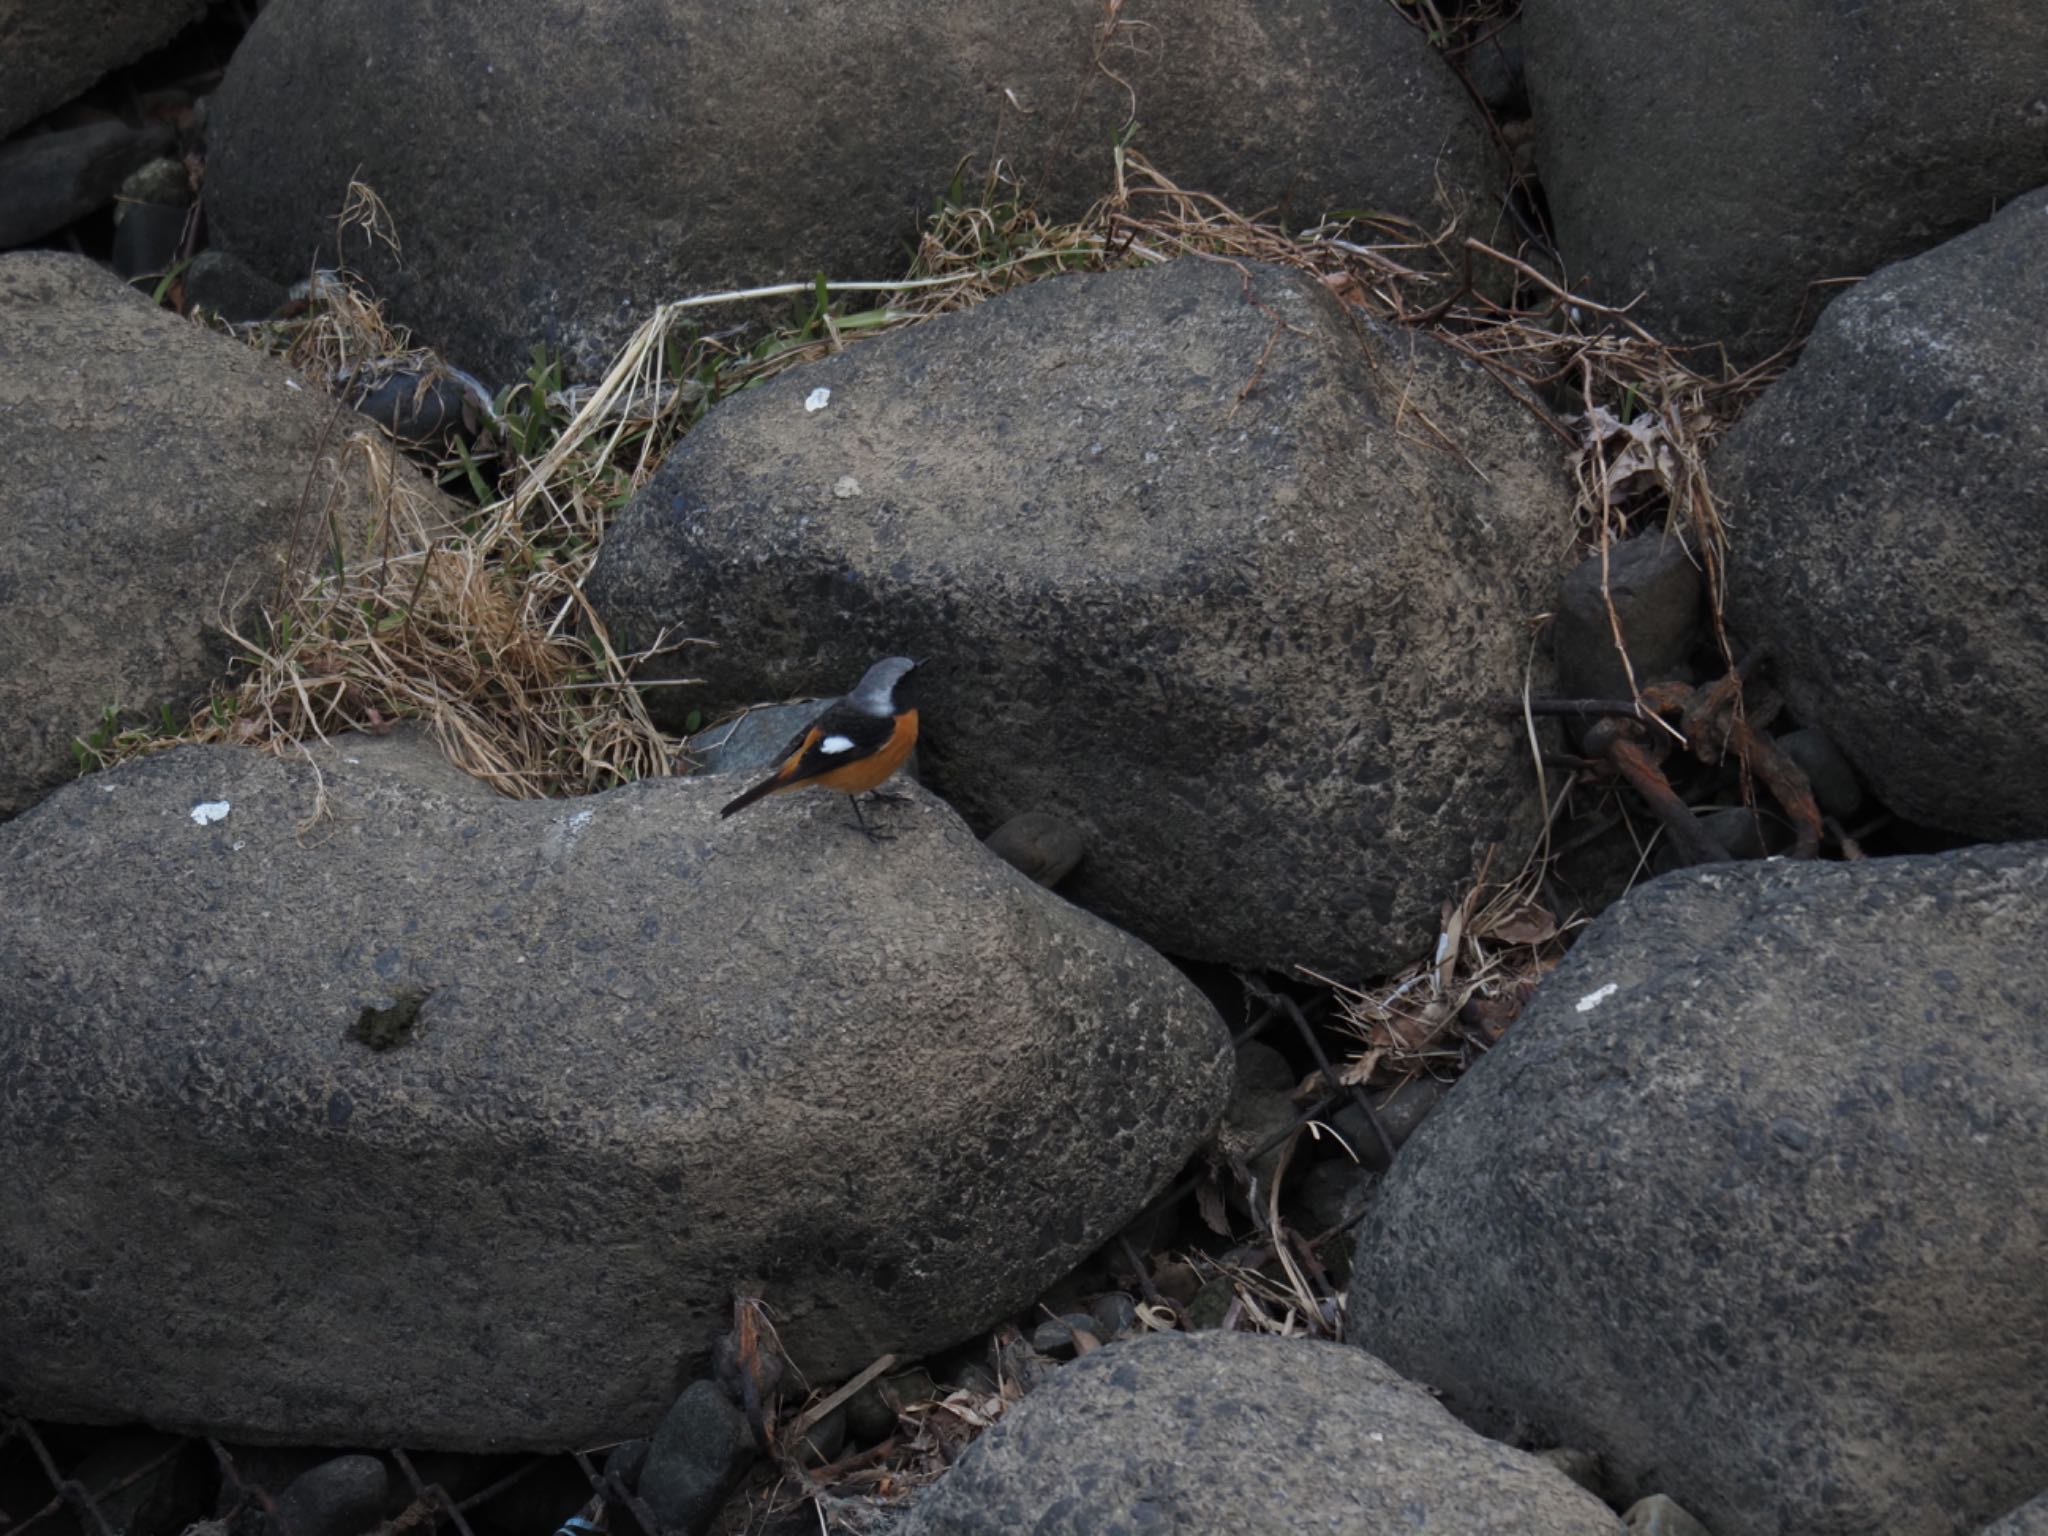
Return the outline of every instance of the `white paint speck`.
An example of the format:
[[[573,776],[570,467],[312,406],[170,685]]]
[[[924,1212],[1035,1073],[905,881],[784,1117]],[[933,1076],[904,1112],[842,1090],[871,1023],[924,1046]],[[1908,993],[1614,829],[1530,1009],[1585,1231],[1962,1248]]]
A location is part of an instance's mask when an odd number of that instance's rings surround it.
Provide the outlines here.
[[[1589,1012],[1620,990],[1617,983],[1609,983],[1582,997],[1576,1002],[1576,1011],[1583,1013]]]
[[[196,825],[205,826],[222,820],[229,815],[231,807],[228,801],[204,802],[194,806],[189,814]]]
[[[844,500],[858,497],[861,493],[861,487],[857,478],[850,474],[841,477],[833,484],[832,491],[833,497]]]
[[[851,738],[843,735],[832,735],[824,739],[820,744],[819,751],[828,754],[837,754],[851,751],[855,745]]]
[[[302,392],[302,386],[295,380],[287,378],[284,381],[287,388],[291,389],[295,392]]]
[[[805,411],[814,412],[824,409],[829,404],[831,397],[831,389],[822,386],[812,390],[805,400]]]

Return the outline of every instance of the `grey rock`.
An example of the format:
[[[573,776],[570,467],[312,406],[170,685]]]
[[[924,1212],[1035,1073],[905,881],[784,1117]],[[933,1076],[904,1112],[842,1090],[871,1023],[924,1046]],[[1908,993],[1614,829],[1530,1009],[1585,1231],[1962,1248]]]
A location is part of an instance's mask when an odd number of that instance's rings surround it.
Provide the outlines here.
[[[483,1449],[550,1448],[625,1438],[662,1410],[678,1364],[727,1331],[736,1288],[764,1297],[792,1360],[814,1381],[848,1376],[880,1354],[940,1350],[1024,1306],[1145,1206],[1208,1134],[1229,1090],[1228,1038],[1207,1001],[1163,959],[995,861],[945,807],[924,794],[894,811],[895,842],[870,845],[830,806],[721,821],[721,784],[655,779],[570,803],[504,801],[403,734],[347,741],[309,766],[224,748],[179,748],[73,784],[0,829],[0,1166],[0,1409],[71,1420],[136,1419],[251,1438]],[[397,993],[421,999],[409,1038],[378,1052],[351,1038],[360,1015]],[[228,815],[201,827],[191,811],[224,802]]]
[[[686,749],[697,774],[747,777],[765,773],[779,763],[787,745],[830,705],[829,697],[793,703],[758,706],[735,718],[707,728],[687,738]]]
[[[1508,121],[1526,119],[1530,110],[1526,76],[1526,49],[1522,38],[1523,24],[1519,17],[1495,28],[1455,58],[1473,88],[1497,120]]]
[[[975,1362],[971,1362],[955,1370],[951,1379],[956,1388],[983,1396],[992,1396],[999,1392],[1000,1384],[992,1372],[984,1365]]]
[[[1293,1196],[1293,1204],[1299,1215],[1299,1231],[1311,1238],[1342,1227],[1362,1214],[1379,1177],[1371,1170],[1339,1157],[1322,1160],[1311,1167]]]
[[[327,1460],[297,1476],[278,1498],[271,1528],[273,1536],[358,1536],[375,1528],[384,1519],[384,1506],[390,1490],[389,1473],[380,1458],[365,1454],[350,1454]]]
[[[1637,1501],[1623,1514],[1623,1524],[1633,1536],[1712,1536],[1705,1527],[1682,1507],[1663,1494],[1656,1494]]]
[[[123,222],[136,206],[150,204],[184,208],[190,206],[194,199],[189,169],[181,158],[163,156],[147,162],[128,175],[119,187],[115,209],[116,223]]]
[[[118,706],[121,726],[156,721],[162,706],[179,716],[225,674],[232,649],[219,630],[223,606],[240,623],[318,555],[315,523],[330,506],[346,552],[356,556],[376,546],[392,481],[436,516],[447,517],[448,502],[386,450],[372,428],[293,380],[283,363],[158,309],[97,265],[73,256],[24,251],[0,257],[0,518],[8,546],[0,571],[0,819],[19,812],[79,771],[71,742],[96,731],[108,706]],[[408,512],[390,512],[394,540],[415,537]]]
[[[1982,839],[2048,835],[2048,779],[2039,758],[2048,733],[2048,327],[2048,187],[2017,199],[1986,225],[1923,256],[1885,269],[1830,306],[1797,363],[1724,438],[1713,465],[1731,525],[1728,617],[1746,643],[1769,642],[1776,658],[1775,676],[1803,723],[1825,730],[1888,808],[1913,821]],[[2048,10],[2024,23],[2048,28]]]
[[[849,1399],[846,1405],[846,1423],[848,1436],[855,1444],[864,1446],[879,1443],[895,1430],[897,1423],[895,1406],[884,1393],[879,1383],[871,1383]]]
[[[2048,1491],[2011,1511],[2000,1519],[1982,1528],[1977,1536],[2048,1536]]]
[[[664,1531],[696,1536],[708,1531],[754,1458],[755,1448],[752,1432],[743,1414],[709,1381],[692,1382],[662,1420],[652,1442],[638,1482],[639,1495],[661,1521]]]
[[[1597,553],[1584,559],[1565,577],[1560,596],[1553,637],[1560,695],[1575,698],[1629,699],[1629,670],[1615,646],[1607,599],[1611,598],[1638,686],[1666,680],[1693,681],[1688,659],[1700,638],[1702,579],[1682,540],[1653,531],[1609,546],[1603,591],[1603,562]]]
[[[406,446],[436,448],[476,436],[478,410],[460,382],[444,371],[398,370],[352,381],[343,396],[355,410],[379,424],[397,441]]]
[[[1533,1452],[1537,1458],[1558,1469],[1580,1486],[1597,1496],[1604,1496],[1604,1476],[1597,1457],[1587,1452],[1568,1447],[1553,1447]]]
[[[1050,1358],[1064,1359],[1075,1355],[1081,1347],[1081,1334],[1101,1343],[1093,1313],[1068,1313],[1041,1321],[1032,1329],[1031,1344],[1036,1351]]]
[[[1865,799],[1861,783],[1847,759],[1824,732],[1810,727],[1792,731],[1777,739],[1777,745],[1805,773],[1821,811],[1842,822],[1852,818],[1862,809]]]
[[[794,1449],[801,1463],[808,1467],[823,1467],[837,1459],[845,1448],[848,1438],[849,1416],[846,1406],[842,1404],[810,1425],[799,1444]]]
[[[1808,284],[1865,273],[1966,230],[2001,202],[2048,181],[2048,109],[2042,106],[2048,11],[1994,0],[1874,0],[1847,10],[1832,0],[1733,0],[1717,6],[1643,6],[1631,0],[1553,0],[1524,9],[1523,31],[1543,179],[1568,271],[1595,297],[1622,304],[1643,296],[1631,316],[1670,342],[1727,343],[1744,362],[1776,349],[1828,291],[1809,292]]]
[[[1769,811],[1750,807],[1730,806],[1712,810],[1698,818],[1701,830],[1735,860],[1762,858],[1771,851],[1776,825]]]
[[[1189,1328],[1198,1331],[1208,1331],[1220,1329],[1236,1297],[1233,1284],[1229,1279],[1219,1276],[1203,1283],[1187,1307]]]
[[[616,1445],[605,1458],[603,1471],[606,1478],[616,1481],[619,1487],[630,1492],[637,1491],[638,1483],[651,1447],[651,1442],[646,1439],[635,1439]]]
[[[1037,1389],[1059,1369],[1059,1364],[1038,1353],[1021,1334],[1012,1334],[1000,1341],[996,1351],[1002,1380],[1014,1385],[1019,1392],[1027,1395]]]
[[[907,1518],[901,1536],[995,1536],[1028,1530],[1039,1536],[1084,1536],[1117,1531],[1234,1532],[1246,1536],[1295,1536],[1304,1531],[1452,1530],[1477,1536],[1612,1536],[1620,1525],[1600,1502],[1531,1456],[1479,1437],[1454,1421],[1428,1394],[1364,1352],[1325,1342],[1244,1334],[1158,1334],[1113,1344],[1063,1369],[975,1442]]]
[[[1845,864],[1722,865],[1662,877],[1637,890],[1592,924],[1511,1029],[1405,1148],[1358,1232],[1347,1336],[1438,1389],[1462,1418],[1598,1453],[1621,1500],[1665,1491],[1721,1536],[1953,1533],[2039,1488],[2048,1469],[2048,1288],[2033,1211],[2048,1179],[2048,950],[2048,843]]]
[[[725,401],[694,430],[615,525],[586,589],[617,643],[637,648],[676,623],[723,644],[688,657],[710,703],[839,686],[877,654],[931,655],[919,678],[925,770],[936,789],[984,828],[1028,807],[1064,816],[1084,831],[1090,855],[1063,888],[1072,899],[1171,951],[1239,965],[1309,965],[1346,974],[1399,965],[1433,932],[1441,893],[1468,879],[1488,844],[1533,831],[1535,786],[1517,730],[1492,701],[1522,685],[1525,615],[1547,608],[1556,577],[1530,551],[1557,547],[1570,518],[1554,449],[1498,388],[1434,341],[1355,320],[1320,285],[1270,267],[1236,268],[1186,259],[1152,270],[1054,278],[846,352]],[[1392,429],[1401,410],[1422,410],[1462,451],[1414,445]],[[837,503],[829,487],[852,471],[871,494]],[[649,708],[674,710],[677,690],[658,688]]]
[[[453,360],[502,384],[520,376],[535,341],[566,350],[575,373],[593,375],[659,301],[824,272],[839,279],[897,277],[931,207],[956,176],[978,191],[992,152],[1023,178],[1046,213],[1075,218],[1111,187],[1111,142],[1135,114],[1136,148],[1176,179],[1254,209],[1280,204],[1303,222],[1332,207],[1371,206],[1439,222],[1439,188],[1480,229],[1498,177],[1479,116],[1445,62],[1389,7],[1324,0],[1196,0],[1123,23],[1068,0],[964,0],[937,12],[924,0],[871,0],[854,10],[823,0],[776,8],[641,4],[562,29],[549,0],[500,0],[487,33],[459,13],[358,0],[270,8],[238,48],[214,104],[207,198],[217,241],[276,278],[296,277],[315,249],[367,274],[403,320]],[[402,256],[354,242],[335,251],[335,217],[352,176],[378,189],[403,240]],[[446,146],[470,142],[480,127],[521,137],[518,173],[509,180],[449,175]],[[790,38],[832,38],[824,73],[788,70]]]
[[[269,318],[288,301],[288,287],[261,275],[238,258],[214,249],[198,253],[182,275],[189,310],[210,312],[231,323],[242,324]]]
[[[50,234],[111,203],[125,178],[139,166],[159,156],[172,140],[168,128],[136,129],[119,120],[103,120],[72,128],[28,135],[0,145],[0,248],[22,245]]]
[[[1135,1300],[1130,1296],[1120,1292],[1109,1292],[1095,1298],[1090,1305],[1090,1312],[1094,1320],[1094,1329],[1098,1337],[1106,1341],[1136,1330],[1139,1324]]]
[[[1286,1093],[1291,1092],[1298,1078],[1284,1055],[1275,1048],[1256,1039],[1239,1044],[1235,1049],[1236,1083],[1239,1090],[1257,1090]]]
[[[929,1370],[918,1367],[895,1373],[882,1379],[881,1385],[886,1400],[898,1409],[927,1403],[943,1396],[941,1389]]]
[[[43,0],[0,0],[0,91],[0,137],[69,101],[111,70],[134,61],[164,43],[204,13],[207,0],[74,0],[56,7]]]
[[[1405,1144],[1428,1115],[1443,1101],[1449,1086],[1424,1075],[1371,1095],[1375,1116],[1396,1150]],[[1384,1147],[1363,1110],[1355,1102],[1346,1100],[1329,1118],[1330,1123],[1365,1167],[1381,1172],[1389,1165]]]
[[[1025,811],[1008,819],[985,839],[992,852],[1047,889],[1056,888],[1079,863],[1085,851],[1085,842],[1079,829],[1067,819],[1043,812]]]
[[[1300,1112],[1287,1092],[1240,1085],[1230,1100],[1217,1134],[1219,1149],[1233,1162],[1242,1163],[1257,1183],[1256,1198],[1263,1205],[1287,1144],[1282,1137]],[[1242,1194],[1233,1181],[1232,1194]]]
[[[185,236],[189,209],[170,205],[149,203],[133,205],[117,226],[111,256],[114,271],[125,280],[162,277],[175,267]]]

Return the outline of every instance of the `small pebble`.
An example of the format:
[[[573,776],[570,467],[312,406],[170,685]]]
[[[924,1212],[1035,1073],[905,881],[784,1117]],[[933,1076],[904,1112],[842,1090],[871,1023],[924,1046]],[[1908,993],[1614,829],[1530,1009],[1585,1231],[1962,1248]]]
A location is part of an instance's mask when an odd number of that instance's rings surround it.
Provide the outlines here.
[[[1296,1076],[1286,1057],[1276,1049],[1259,1041],[1247,1041],[1236,1049],[1236,1083],[1239,1090],[1258,1089],[1290,1092],[1296,1084]]]
[[[297,1476],[278,1497],[272,1530],[280,1536],[358,1536],[375,1528],[383,1518],[389,1483],[388,1469],[378,1457],[354,1453],[327,1460]]]
[[[656,1432],[639,1479],[639,1493],[667,1531],[697,1536],[709,1529],[755,1455],[754,1436],[743,1415],[710,1380],[693,1382],[666,1414]]]
[[[1100,1335],[1105,1341],[1135,1332],[1140,1327],[1135,1299],[1123,1292],[1110,1292],[1097,1297],[1090,1303],[1090,1310]]]
[[[903,1371],[884,1378],[881,1384],[885,1395],[898,1409],[939,1399],[944,1395],[930,1372],[920,1367]]]
[[[876,1444],[887,1438],[897,1427],[897,1413],[877,1383],[871,1383],[849,1398],[845,1406],[846,1414],[845,1421],[847,1437],[855,1444],[864,1447]]]
[[[1656,1494],[1640,1500],[1629,1508],[1622,1517],[1625,1528],[1635,1536],[1711,1536],[1706,1527],[1674,1501],[1664,1495]]]
[[[651,1443],[644,1438],[624,1442],[613,1448],[604,1461],[603,1472],[608,1478],[612,1478],[629,1491],[636,1490]]]
[[[1221,1325],[1235,1297],[1234,1287],[1229,1280],[1219,1276],[1204,1285],[1188,1305],[1190,1328],[1197,1331],[1216,1328]]]
[[[1861,783],[1853,767],[1829,737],[1819,729],[1806,728],[1790,732],[1778,740],[1777,745],[1805,773],[1821,811],[1839,821],[1845,821],[1856,816],[1864,806],[1865,796]]]
[[[846,1445],[849,1429],[847,1405],[841,1405],[825,1415],[808,1428],[798,1449],[799,1460],[807,1467],[822,1467],[837,1459]]]
[[[1031,1336],[1031,1345],[1037,1352],[1053,1358],[1068,1358],[1091,1349],[1102,1342],[1097,1332],[1098,1325],[1092,1313],[1065,1313],[1043,1320],[1034,1327]]]

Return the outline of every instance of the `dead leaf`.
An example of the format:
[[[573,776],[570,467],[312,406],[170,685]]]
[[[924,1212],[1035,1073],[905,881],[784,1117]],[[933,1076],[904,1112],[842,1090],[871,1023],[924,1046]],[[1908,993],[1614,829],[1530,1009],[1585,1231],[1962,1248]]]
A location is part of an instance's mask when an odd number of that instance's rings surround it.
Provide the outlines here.
[[[1507,943],[1537,945],[1556,937],[1559,930],[1555,916],[1541,905],[1531,902],[1514,909],[1489,925],[1484,936]]]
[[[1090,1331],[1082,1329],[1075,1329],[1070,1332],[1075,1349],[1076,1359],[1102,1348],[1101,1340]]]
[[[1206,1180],[1197,1186],[1196,1194],[1198,1211],[1203,1221],[1213,1232],[1226,1237],[1231,1235],[1222,1193],[1213,1180]]]

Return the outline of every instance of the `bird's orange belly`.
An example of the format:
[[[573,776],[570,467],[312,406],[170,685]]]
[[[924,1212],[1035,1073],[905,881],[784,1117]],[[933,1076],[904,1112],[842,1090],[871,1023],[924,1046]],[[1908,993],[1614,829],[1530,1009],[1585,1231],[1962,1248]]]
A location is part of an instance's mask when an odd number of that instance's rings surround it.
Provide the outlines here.
[[[876,752],[853,763],[804,780],[790,788],[822,787],[857,794],[876,788],[892,775],[905,761],[915,743],[918,732],[918,713],[913,708],[899,716],[890,739]]]

